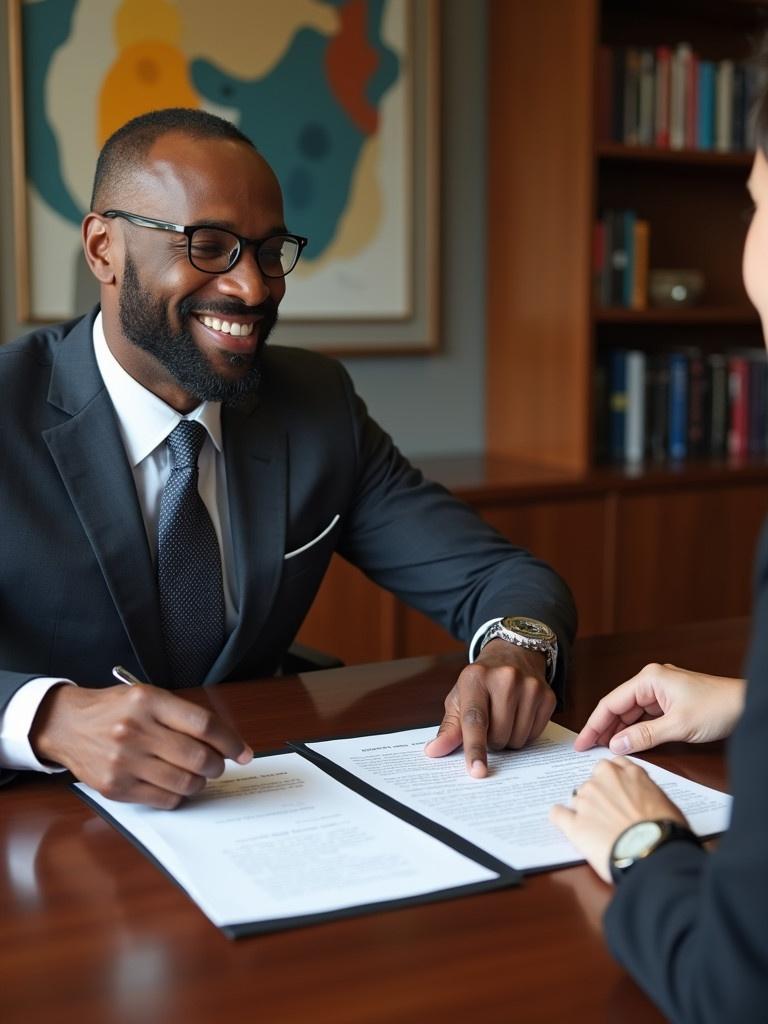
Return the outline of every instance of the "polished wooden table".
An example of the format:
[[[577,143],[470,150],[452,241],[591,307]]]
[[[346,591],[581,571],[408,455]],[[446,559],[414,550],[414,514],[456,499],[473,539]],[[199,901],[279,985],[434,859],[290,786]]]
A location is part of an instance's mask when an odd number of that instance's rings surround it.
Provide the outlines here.
[[[599,921],[612,891],[583,866],[527,877],[522,887],[234,941],[227,940],[180,890],[127,841],[68,790],[65,778],[27,777],[0,789],[0,1020],[5,1024],[125,1024],[192,1024],[243,1020],[347,1024],[474,1020],[534,1022],[588,1021],[630,1024],[663,1020],[644,995],[605,951]],[[209,703],[236,723],[256,750],[274,749],[285,740],[402,727],[439,719],[442,699],[461,664],[460,658],[423,658],[189,691],[191,699]],[[739,673],[748,630],[745,620],[583,640],[577,644],[567,706],[557,719],[576,728],[599,695],[653,659],[726,674]],[[725,786],[722,747],[669,745],[654,756],[660,764],[710,785]]]

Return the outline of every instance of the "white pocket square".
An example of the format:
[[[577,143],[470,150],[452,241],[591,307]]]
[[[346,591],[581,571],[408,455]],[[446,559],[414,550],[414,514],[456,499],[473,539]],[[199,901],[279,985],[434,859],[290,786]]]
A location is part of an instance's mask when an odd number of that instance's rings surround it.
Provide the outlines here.
[[[284,560],[288,560],[304,552],[316,544],[331,531],[340,519],[340,515],[336,514],[326,528],[320,533],[306,544],[292,551],[288,552],[284,555]]]

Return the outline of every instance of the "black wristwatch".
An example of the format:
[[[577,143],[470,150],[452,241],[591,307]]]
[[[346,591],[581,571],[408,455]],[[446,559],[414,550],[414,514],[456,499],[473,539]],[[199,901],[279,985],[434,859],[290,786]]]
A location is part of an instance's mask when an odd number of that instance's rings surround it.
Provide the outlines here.
[[[667,819],[639,821],[630,826],[621,833],[614,843],[609,857],[610,871],[614,883],[618,884],[636,862],[647,857],[661,846],[674,841],[686,841],[701,846],[701,841],[689,828],[673,820]]]

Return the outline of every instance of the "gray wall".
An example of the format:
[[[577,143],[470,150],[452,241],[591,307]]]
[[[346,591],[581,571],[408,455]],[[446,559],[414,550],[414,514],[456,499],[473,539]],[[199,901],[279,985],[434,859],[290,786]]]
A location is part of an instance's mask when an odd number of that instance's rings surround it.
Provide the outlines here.
[[[473,454],[483,450],[483,399],[485,352],[485,161],[486,143],[485,100],[486,0],[442,0],[442,157],[441,350],[430,356],[384,357],[353,356],[343,360],[373,414],[408,455]],[[9,111],[7,102],[0,104],[0,314],[3,342],[29,329],[17,321],[15,310]],[[0,27],[0,60],[2,80],[8,83],[7,7],[4,3]]]

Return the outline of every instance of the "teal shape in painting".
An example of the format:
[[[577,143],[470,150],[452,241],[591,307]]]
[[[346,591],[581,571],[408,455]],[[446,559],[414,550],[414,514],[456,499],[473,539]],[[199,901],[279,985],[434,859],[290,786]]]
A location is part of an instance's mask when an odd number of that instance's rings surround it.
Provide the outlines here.
[[[46,203],[64,218],[78,225],[83,214],[62,177],[58,142],[48,120],[45,103],[46,81],[52,59],[58,49],[70,35],[72,18],[77,0],[41,0],[35,3],[22,5],[23,29],[23,61],[26,174]]]

